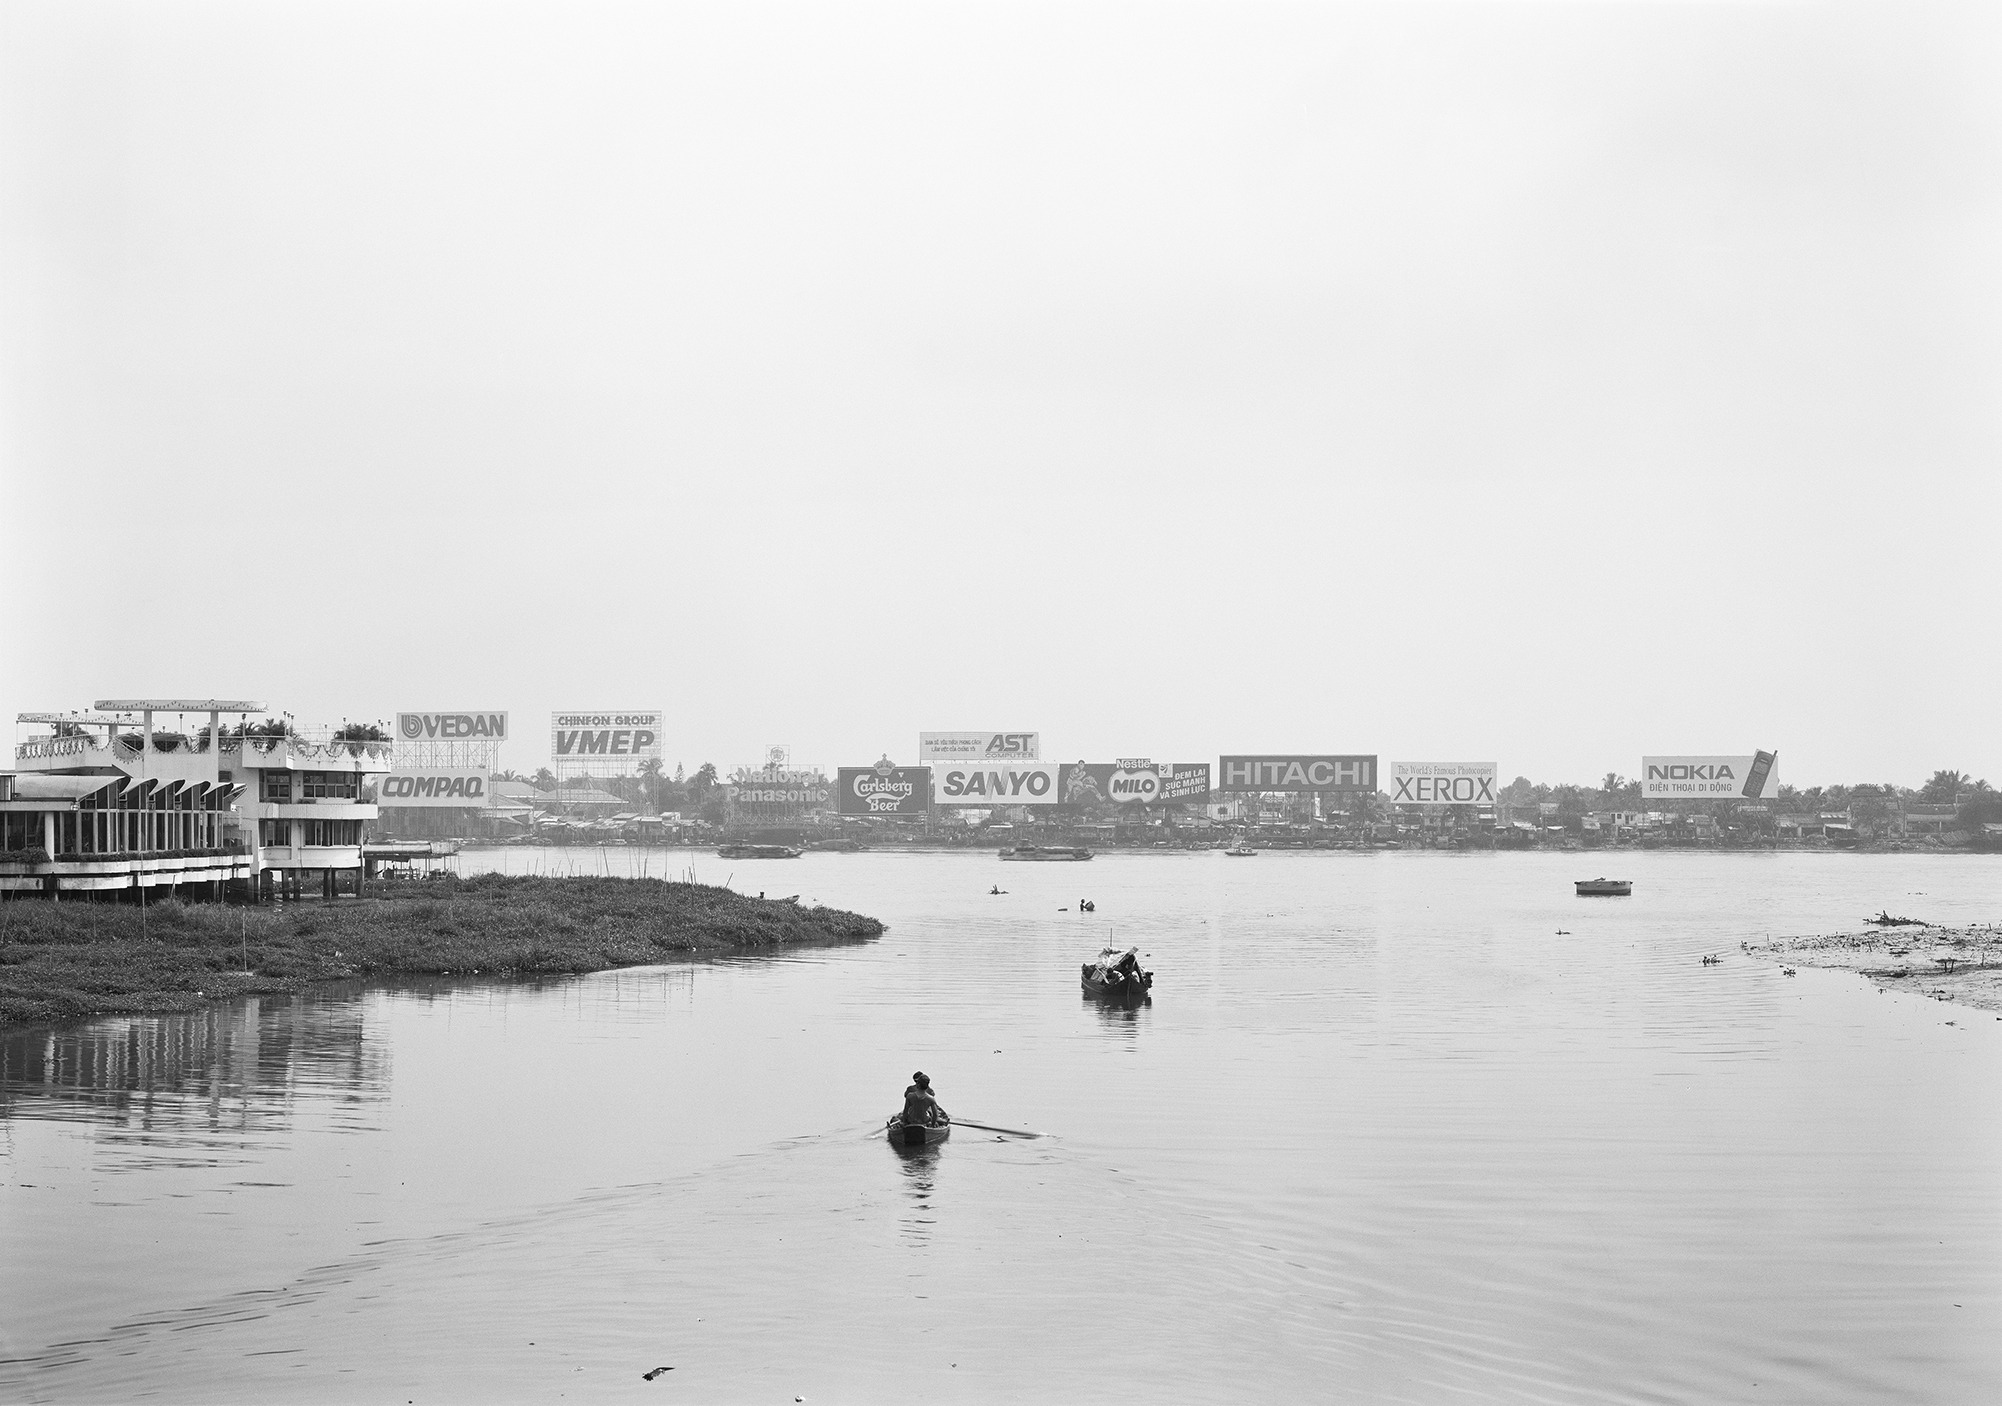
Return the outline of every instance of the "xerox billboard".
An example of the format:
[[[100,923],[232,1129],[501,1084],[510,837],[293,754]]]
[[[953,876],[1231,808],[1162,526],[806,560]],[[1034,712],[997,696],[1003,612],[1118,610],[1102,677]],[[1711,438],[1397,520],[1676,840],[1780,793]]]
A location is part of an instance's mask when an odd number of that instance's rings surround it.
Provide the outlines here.
[[[1647,798],[1674,799],[1735,798],[1757,801],[1777,794],[1776,752],[1759,752],[1751,755],[1731,756],[1644,756],[1641,793]]]
[[[919,732],[919,761],[1036,761],[1039,756],[1039,734],[1034,732]]]
[[[656,759],[662,758],[662,712],[644,711],[563,712],[552,714],[552,755],[560,768],[581,769],[585,764],[602,765],[618,761]]]
[[[401,712],[397,714],[397,736],[405,742],[490,740],[503,741],[508,738],[508,712],[482,711],[478,712],[439,712],[419,713]]]
[[[946,806],[1043,806],[1057,804],[1060,799],[1056,763],[1023,762],[1019,763],[949,764],[934,769],[934,802]]]
[[[489,802],[490,791],[489,774],[485,769],[461,768],[428,768],[391,771],[377,782],[377,804],[384,808],[454,808],[485,807]]]
[[[1225,792],[1374,792],[1377,782],[1377,756],[1371,755],[1241,755],[1220,757],[1217,790]]]
[[[1390,779],[1390,801],[1399,805],[1495,804],[1498,764],[1493,762],[1393,762]]]
[[[889,767],[885,768],[838,768],[838,812],[844,815],[886,815],[921,816],[926,813],[930,800],[931,767]]]
[[[1172,801],[1202,803],[1210,791],[1210,768],[1208,763],[1155,763],[1136,758],[1108,764],[1077,763],[1061,765],[1059,774],[1061,803],[1066,805],[1119,804],[1158,804]]]

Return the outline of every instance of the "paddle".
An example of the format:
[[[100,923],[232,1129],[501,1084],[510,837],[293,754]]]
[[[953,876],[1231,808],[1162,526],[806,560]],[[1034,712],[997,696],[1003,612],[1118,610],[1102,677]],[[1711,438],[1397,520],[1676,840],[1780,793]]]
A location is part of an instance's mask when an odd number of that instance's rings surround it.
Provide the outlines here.
[[[1049,1135],[1044,1133],[1001,1127],[975,1122],[961,1118],[953,1118],[952,1122],[954,1126],[962,1126],[1027,1138],[1041,1138]]]

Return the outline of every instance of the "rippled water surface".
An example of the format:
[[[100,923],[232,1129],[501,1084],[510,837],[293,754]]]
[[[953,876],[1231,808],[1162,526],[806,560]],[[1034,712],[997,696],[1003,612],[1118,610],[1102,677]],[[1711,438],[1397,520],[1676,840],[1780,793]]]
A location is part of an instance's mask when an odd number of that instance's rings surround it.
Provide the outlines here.
[[[892,926],[873,944],[521,984],[453,984],[247,1001],[198,1016],[114,1020],[0,1043],[0,1399],[51,1400],[1321,1400],[1384,1402],[1991,1402],[2002,1399],[2002,1024],[1993,1016],[1805,968],[1794,978],[1739,954],[1740,940],[1831,931],[1883,906],[1951,922],[2002,920],[2002,866],[1968,856],[1108,854],[1086,865],[1013,865],[975,854],[822,854],[782,863],[624,850],[466,854],[467,867],[683,874],[876,914]],[[1004,1140],[962,1126],[942,1148],[906,1155],[870,1136],[921,1066],[955,1115],[1052,1134]],[[1081,999],[1077,965],[1107,939],[1139,946],[1159,978],[1151,1004],[1118,1010]],[[1637,881],[1632,900],[1576,900],[1570,881],[1606,870]]]

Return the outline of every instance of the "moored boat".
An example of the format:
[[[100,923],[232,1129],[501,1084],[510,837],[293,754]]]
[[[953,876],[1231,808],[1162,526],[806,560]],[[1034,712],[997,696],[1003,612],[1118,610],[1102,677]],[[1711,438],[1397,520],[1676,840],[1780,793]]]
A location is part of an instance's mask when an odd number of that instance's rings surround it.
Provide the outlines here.
[[[1106,947],[1095,961],[1081,964],[1081,985],[1087,995],[1116,998],[1139,998],[1150,993],[1154,973],[1140,969],[1136,947],[1122,951]]]
[[[1632,891],[1632,882],[1628,880],[1598,879],[1575,881],[1577,896],[1630,896]]]
[[[999,853],[1000,859],[1008,861],[1073,862],[1087,861],[1093,858],[1093,851],[1080,847],[1043,847],[1030,844],[1001,849]]]
[[[1258,852],[1247,844],[1241,843],[1223,851],[1228,857],[1255,857]]]
[[[890,1142],[894,1147],[915,1149],[946,1141],[950,1134],[951,1126],[949,1119],[931,1125],[906,1123],[900,1112],[887,1121],[886,1130]]]
[[[801,849],[782,845],[760,844],[725,844],[718,847],[717,854],[719,858],[732,859],[796,859],[804,853]]]

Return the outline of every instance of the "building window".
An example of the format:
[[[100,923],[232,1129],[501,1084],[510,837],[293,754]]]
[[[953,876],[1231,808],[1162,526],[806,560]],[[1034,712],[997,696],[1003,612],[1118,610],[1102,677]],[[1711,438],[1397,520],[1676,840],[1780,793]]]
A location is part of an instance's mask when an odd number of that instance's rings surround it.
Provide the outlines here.
[[[358,846],[361,842],[362,821],[354,820],[309,820],[304,823],[305,837],[303,843],[308,846]]]
[[[309,799],[336,799],[359,800],[359,777],[358,773],[322,772],[310,772],[302,774],[303,795]]]
[[[261,782],[261,799],[268,803],[290,803],[292,794],[290,773],[285,771],[265,770],[260,772]]]
[[[292,821],[259,820],[259,844],[266,846],[290,846]]]

